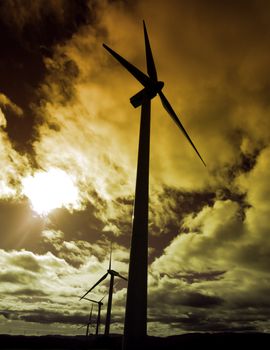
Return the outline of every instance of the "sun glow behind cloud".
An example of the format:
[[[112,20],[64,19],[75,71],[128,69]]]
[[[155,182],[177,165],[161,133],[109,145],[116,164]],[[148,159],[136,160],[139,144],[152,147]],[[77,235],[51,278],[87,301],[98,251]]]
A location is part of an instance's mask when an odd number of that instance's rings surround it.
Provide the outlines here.
[[[269,100],[270,54],[266,38],[270,33],[269,6],[257,0],[245,2],[245,12],[241,1],[231,4],[172,0],[168,2],[157,0],[127,2],[91,1],[91,18],[85,25],[76,27],[65,40],[57,40],[57,33],[65,29],[65,22],[75,23],[76,9],[83,2],[47,0],[28,3],[7,1],[0,8],[10,8],[0,16],[10,29],[8,36],[11,49],[20,42],[23,50],[18,49],[19,69],[12,50],[4,50],[1,89],[7,96],[0,93],[0,215],[1,227],[0,272],[2,300],[0,304],[0,333],[74,333],[74,326],[89,319],[87,302],[74,301],[74,295],[79,295],[99,279],[108,265],[107,240],[123,244],[118,253],[113,248],[113,267],[125,276],[128,267],[128,249],[136,173],[139,120],[138,110],[133,109],[128,100],[139,88],[136,81],[107,54],[101,44],[105,42],[145,72],[145,57],[141,18],[145,18],[159,75],[165,82],[165,92],[206,163],[207,169],[203,168],[193,151],[163,109],[158,99],[154,99],[152,106],[149,226],[149,327],[150,335],[167,336],[181,332],[269,330],[270,291],[269,188],[270,165]],[[118,333],[122,328],[126,284],[121,284],[114,295],[114,320],[112,331]],[[82,201],[84,209],[71,215],[64,210],[45,220],[29,212],[29,205],[43,217],[56,207],[80,210]],[[60,185],[51,174],[52,169],[61,169],[68,183],[61,177]],[[66,199],[71,184],[79,194],[79,201]],[[24,131],[32,127],[32,117],[34,122],[34,134],[23,143]],[[38,57],[43,60],[44,72],[36,82],[39,71]],[[105,282],[92,296],[99,298],[106,287]],[[34,152],[28,155],[28,147],[19,150],[20,145],[31,146]],[[14,88],[10,84],[10,75],[17,78]],[[21,199],[23,178],[23,192],[30,202]],[[53,47],[46,42],[53,34]],[[41,170],[32,169],[32,164],[38,164]],[[58,27],[51,26],[56,19],[59,23]],[[235,309],[240,316],[235,318]]]
[[[70,176],[62,170],[52,168],[46,172],[42,171],[38,172],[31,176],[24,178],[22,182],[23,186],[23,194],[29,198],[33,210],[40,215],[47,215],[51,210],[62,207],[66,207],[70,209],[78,209],[79,205],[79,194],[78,190]]]

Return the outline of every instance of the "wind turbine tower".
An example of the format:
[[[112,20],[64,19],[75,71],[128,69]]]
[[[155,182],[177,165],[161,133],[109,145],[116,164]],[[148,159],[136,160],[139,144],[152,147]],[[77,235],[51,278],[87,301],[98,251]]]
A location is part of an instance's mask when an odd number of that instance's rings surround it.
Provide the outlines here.
[[[119,277],[122,279],[127,281],[127,279],[121,275],[116,271],[111,269],[112,252],[111,248],[110,254],[109,267],[106,273],[80,298],[80,300],[86,297],[87,294],[89,293],[98,285],[104,280],[105,280],[108,275],[110,275],[110,280],[109,291],[108,300],[107,311],[104,335],[108,336],[109,335],[110,327],[111,317],[112,299],[113,295],[114,277]]]
[[[86,336],[89,336],[89,328],[91,324],[92,320],[92,315],[93,307],[93,303],[91,306],[90,315],[89,313],[89,318],[86,329]]]
[[[93,305],[92,303],[91,308],[87,324],[86,325],[84,324],[77,329],[80,329],[86,326],[86,337],[89,336],[89,329],[91,325],[92,321],[92,313],[93,309]]]
[[[131,241],[127,296],[123,344],[123,350],[138,349],[145,339],[147,334],[147,279],[148,257],[148,213],[149,191],[149,159],[151,99],[158,94],[164,108],[182,132],[193,148],[205,166],[205,164],[203,160],[166,97],[162,92],[164,82],[158,80],[157,73],[147,32],[145,22],[143,22],[147,69],[148,76],[133,65],[105,44],[102,45],[111,55],[143,85],[143,89],[129,99],[134,108],[141,107],[141,117],[137,169],[132,232]]]
[[[84,299],[91,302],[96,303],[98,306],[98,311],[96,323],[96,334],[97,336],[99,332],[99,328],[101,317],[101,308],[103,305],[103,304],[102,300],[103,300],[105,296],[104,296],[98,301],[91,299],[85,297]]]

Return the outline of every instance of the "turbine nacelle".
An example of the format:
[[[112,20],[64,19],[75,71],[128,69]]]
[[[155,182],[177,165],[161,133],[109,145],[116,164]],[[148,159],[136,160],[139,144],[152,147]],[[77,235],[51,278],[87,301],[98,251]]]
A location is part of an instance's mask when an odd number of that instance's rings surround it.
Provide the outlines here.
[[[109,265],[106,273],[79,299],[86,299],[90,301],[92,301],[98,304],[99,306],[99,313],[100,311],[101,305],[104,305],[101,303],[104,297],[98,302],[91,299],[85,298],[91,291],[110,275],[109,295],[108,298],[107,313],[105,327],[105,335],[109,335],[110,323],[111,313],[112,299],[113,293],[114,277],[118,277],[127,281],[127,279],[121,275],[116,271],[111,269],[112,253],[112,244],[111,246],[109,262]],[[97,328],[96,335],[98,332],[98,328],[99,320],[97,323]]]
[[[150,84],[130,98],[130,101],[134,108],[136,108],[142,105],[143,101],[146,99],[151,99],[155,97],[162,89],[164,85],[164,82],[160,81],[156,81],[158,82],[151,82]]]
[[[107,272],[112,275],[117,276],[120,274],[114,270],[110,269],[108,269]]]
[[[147,68],[147,74],[144,73],[120,55],[105,44],[103,46],[122,66],[142,84],[144,88],[136,94],[130,98],[130,102],[135,108],[141,106],[144,101],[150,100],[158,94],[161,100],[162,105],[172,119],[182,132],[193,148],[204,165],[206,166],[202,158],[175,112],[169,102],[165,96],[161,91],[164,85],[163,81],[158,81],[158,78],[154,61],[146,27],[145,22],[143,22],[145,43],[146,58]]]
[[[107,273],[112,275],[118,277],[127,281],[127,278],[123,277],[121,274],[114,270],[110,269],[109,270],[108,268]]]
[[[164,86],[164,82],[162,81],[158,81],[157,84],[157,92],[161,91]]]
[[[147,335],[147,296],[148,254],[148,227],[149,183],[150,139],[151,111],[151,99],[158,94],[164,108],[174,122],[183,133],[205,166],[205,164],[203,160],[173,109],[169,102],[162,91],[164,83],[159,81],[145,24],[143,21],[147,70],[147,75],[105,44],[102,46],[143,86],[142,90],[138,92],[130,98],[131,104],[135,107],[141,106],[141,114],[138,155],[137,172],[135,192],[133,222],[130,251],[129,272],[124,333],[122,350],[134,349],[141,348]],[[107,274],[111,273],[112,281],[114,275],[109,266]]]

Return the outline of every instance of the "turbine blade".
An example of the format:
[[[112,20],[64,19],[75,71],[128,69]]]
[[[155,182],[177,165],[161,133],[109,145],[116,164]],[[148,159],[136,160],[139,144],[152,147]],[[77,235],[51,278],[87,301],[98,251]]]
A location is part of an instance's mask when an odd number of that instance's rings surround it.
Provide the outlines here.
[[[80,300],[82,299],[90,292],[100,283],[107,277],[108,273],[107,273],[101,277],[86,293],[80,298]]]
[[[122,275],[118,274],[117,276],[127,281],[128,281],[127,278],[123,277]]]
[[[156,81],[158,80],[157,75],[156,69],[153,57],[149,39],[145,23],[145,21],[143,21],[144,32],[145,44],[146,57],[147,67],[147,71],[150,78]]]
[[[90,301],[96,303],[97,303],[99,302],[88,298],[84,298],[85,300]]]
[[[100,300],[98,303],[101,303],[105,297],[107,295],[104,295]]]
[[[109,270],[111,270],[111,266],[112,254],[112,243],[111,241],[110,248],[110,252],[109,265]]]
[[[93,308],[93,304],[92,304],[90,313],[89,317],[89,321],[88,324],[91,324],[92,314]]]
[[[137,68],[126,60],[121,56],[105,44],[103,44],[103,47],[120,63],[144,86],[149,86],[149,84],[151,84],[150,78]]]
[[[162,103],[165,109],[183,133],[195,151],[201,160],[205,167],[206,165],[198,151],[187,133],[179,119],[168,101],[163,93],[161,91],[159,92],[158,92]]]

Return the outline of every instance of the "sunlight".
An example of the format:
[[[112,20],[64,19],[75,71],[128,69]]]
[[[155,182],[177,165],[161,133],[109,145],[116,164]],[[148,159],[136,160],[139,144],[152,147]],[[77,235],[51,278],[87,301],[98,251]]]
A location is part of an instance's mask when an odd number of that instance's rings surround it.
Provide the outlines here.
[[[29,198],[33,210],[40,215],[46,215],[52,210],[57,208],[64,207],[71,209],[76,209],[79,205],[79,196],[77,187],[74,184],[70,176],[65,172],[59,169],[51,169],[46,172],[42,171],[36,172],[33,176],[29,176],[23,179],[22,183],[23,187],[23,194]]]

